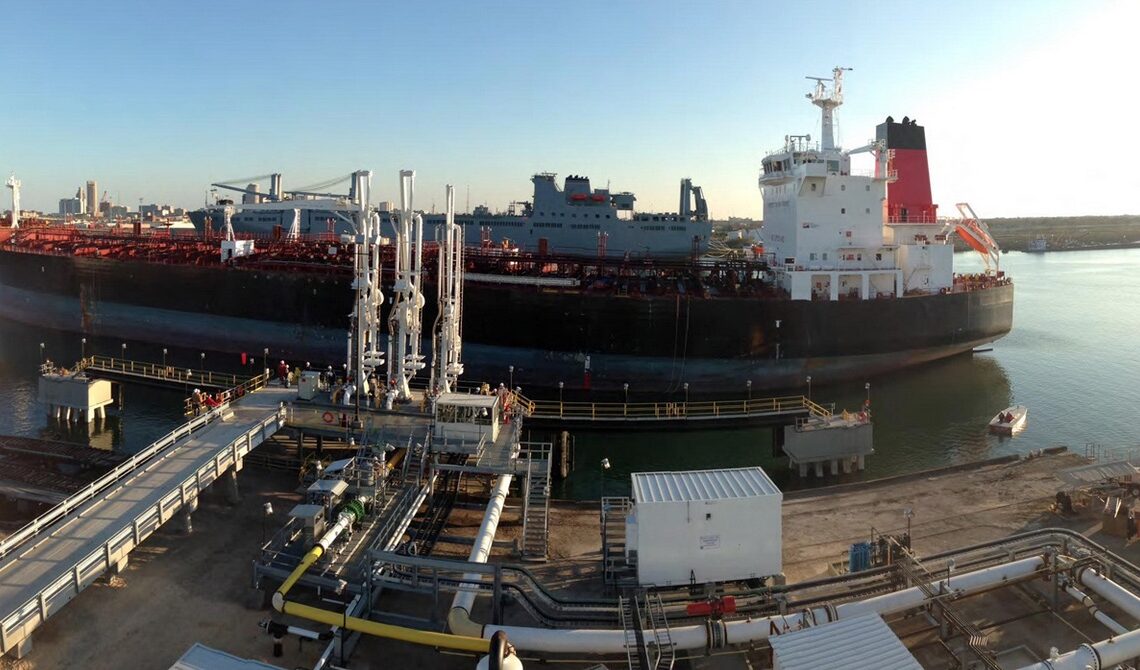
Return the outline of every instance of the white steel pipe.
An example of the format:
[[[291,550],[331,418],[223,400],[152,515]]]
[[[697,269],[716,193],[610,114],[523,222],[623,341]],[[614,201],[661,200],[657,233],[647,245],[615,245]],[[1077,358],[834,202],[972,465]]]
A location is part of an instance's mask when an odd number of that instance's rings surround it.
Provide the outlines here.
[[[1093,600],[1086,594],[1075,587],[1070,583],[1066,583],[1064,589],[1069,595],[1082,604],[1095,619],[1099,621],[1118,635],[1127,633],[1128,629],[1110,617],[1098,608]]]
[[[493,490],[480,527],[475,538],[468,560],[475,563],[486,563],[490,555],[493,542],[512,478],[511,474],[504,474],[499,477]],[[470,619],[470,612],[479,589],[469,584],[459,589],[455,596],[448,617],[449,628],[455,634],[473,637],[480,637],[481,626]],[[482,578],[482,573],[468,573],[463,576],[464,583],[477,582]]]
[[[1135,630],[1123,635],[1113,637],[1091,645],[1083,644],[1073,650],[1054,659],[1045,660],[1023,668],[1019,670],[1086,670],[1090,668],[1110,668],[1140,656],[1140,630]]]
[[[1042,557],[1031,557],[951,577],[929,584],[935,592],[971,591],[984,587],[999,585],[1005,581],[1027,577],[1045,565]],[[837,618],[848,618],[872,612],[881,614],[902,611],[921,604],[927,599],[921,588],[914,587],[870,598],[846,603],[836,606]]]
[[[884,615],[903,611],[922,605],[926,596],[918,586],[898,592],[837,606],[833,616],[824,607],[788,614],[734,621],[723,624],[724,644],[738,644],[767,639],[774,631],[780,633],[829,622],[834,618],[848,618],[872,612]],[[625,635],[623,630],[565,629],[543,629],[514,626],[481,626],[472,622],[460,632],[465,635],[489,637],[501,629],[517,649],[555,653],[588,651],[601,654],[621,654],[625,652]],[[965,593],[998,586],[1008,581],[1031,576],[1045,564],[1042,557],[1031,557],[959,575],[931,584],[932,589]],[[703,624],[670,628],[670,636],[677,649],[698,649],[711,647],[707,627]]]
[[[1083,568],[1078,573],[1078,579],[1091,590],[1125,612],[1135,620],[1140,621],[1140,598],[1120,585],[1104,577],[1091,568]]]

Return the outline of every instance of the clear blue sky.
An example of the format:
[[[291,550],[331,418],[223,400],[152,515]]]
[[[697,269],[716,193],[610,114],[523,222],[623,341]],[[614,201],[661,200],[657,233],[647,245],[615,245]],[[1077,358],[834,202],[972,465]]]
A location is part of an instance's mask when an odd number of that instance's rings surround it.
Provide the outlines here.
[[[444,183],[456,183],[460,207],[469,186],[472,202],[503,209],[510,200],[529,199],[532,172],[586,173],[597,183],[637,193],[640,209],[674,210],[678,179],[687,175],[704,187],[714,216],[761,216],[756,177],[761,158],[789,133],[818,133],[817,110],[806,101],[807,75],[827,75],[835,64],[853,67],[846,80],[847,103],[839,112],[839,140],[849,148],[865,143],[885,115],[910,115],[926,126],[936,200],[948,214],[956,201],[969,200],[981,216],[1135,213],[1136,172],[1127,161],[1138,147],[1131,125],[1137,94],[1130,77],[1140,2],[961,0],[950,5],[920,2],[404,2],[75,2],[10,2],[0,47],[7,89],[0,110],[0,169],[23,179],[25,207],[52,210],[88,178],[132,209],[143,200],[198,207],[210,181],[281,171],[287,188],[364,168],[374,170],[374,199],[395,199],[399,168],[417,169],[418,207],[442,206]],[[1116,166],[1101,151],[1125,158]]]

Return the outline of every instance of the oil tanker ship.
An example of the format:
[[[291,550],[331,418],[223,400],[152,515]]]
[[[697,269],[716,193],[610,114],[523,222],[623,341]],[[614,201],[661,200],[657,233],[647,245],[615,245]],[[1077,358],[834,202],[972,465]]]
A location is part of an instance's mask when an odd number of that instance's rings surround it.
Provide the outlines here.
[[[462,333],[467,378],[512,381],[531,390],[560,388],[620,389],[627,382],[639,391],[689,391],[694,395],[750,386],[756,390],[796,388],[811,374],[818,383],[854,380],[961,353],[1004,336],[1012,327],[1014,286],[996,266],[1000,254],[981,223],[962,205],[963,218],[951,222],[939,217],[930,195],[924,129],[909,119],[880,123],[875,142],[849,152],[835,146],[831,136],[831,114],[842,101],[842,71],[836,70],[831,88],[820,81],[811,99],[822,111],[823,133],[818,147],[805,136],[787,136],[784,147],[763,158],[759,184],[763,193],[765,250],[746,259],[656,258],[634,253],[582,255],[508,249],[492,243],[467,249]],[[45,327],[187,347],[256,352],[317,364],[342,360],[353,302],[351,249],[334,237],[257,240],[257,253],[222,261],[217,240],[206,236],[122,235],[53,228],[0,231],[0,308],[9,318]],[[954,274],[952,234],[957,234],[995,265],[983,274]],[[870,175],[851,172],[851,155],[870,152],[876,165]],[[422,322],[436,319],[429,299]],[[434,251],[424,248],[428,277]]]

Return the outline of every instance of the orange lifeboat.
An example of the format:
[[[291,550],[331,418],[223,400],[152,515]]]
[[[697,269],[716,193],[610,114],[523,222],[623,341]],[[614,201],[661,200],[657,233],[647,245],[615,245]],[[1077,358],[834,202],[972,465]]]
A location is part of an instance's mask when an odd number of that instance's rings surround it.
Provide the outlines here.
[[[573,201],[579,202],[587,200],[588,196],[582,193],[576,193],[572,194],[570,199]]]
[[[594,194],[591,199],[595,202],[603,202],[607,199],[604,195],[600,194]]]

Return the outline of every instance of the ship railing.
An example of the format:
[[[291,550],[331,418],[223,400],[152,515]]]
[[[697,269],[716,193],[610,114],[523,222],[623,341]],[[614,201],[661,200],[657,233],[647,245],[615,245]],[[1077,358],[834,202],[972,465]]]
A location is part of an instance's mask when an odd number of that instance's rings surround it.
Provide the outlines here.
[[[633,403],[621,402],[566,402],[554,400],[531,400],[531,418],[597,421],[613,421],[617,420],[646,421],[689,419],[728,419],[779,415],[807,411],[810,415],[828,418],[833,414],[829,409],[803,396],[783,396],[765,398],[705,401],[678,401]]]

